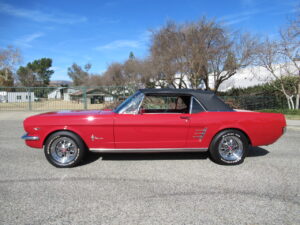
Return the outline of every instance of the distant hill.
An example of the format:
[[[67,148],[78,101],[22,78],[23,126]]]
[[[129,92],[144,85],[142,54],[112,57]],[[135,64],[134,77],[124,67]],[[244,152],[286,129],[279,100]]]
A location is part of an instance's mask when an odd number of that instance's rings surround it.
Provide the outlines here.
[[[72,81],[64,80],[54,80],[50,81],[49,87],[50,86],[55,87],[59,86],[57,87],[62,86],[72,86]]]

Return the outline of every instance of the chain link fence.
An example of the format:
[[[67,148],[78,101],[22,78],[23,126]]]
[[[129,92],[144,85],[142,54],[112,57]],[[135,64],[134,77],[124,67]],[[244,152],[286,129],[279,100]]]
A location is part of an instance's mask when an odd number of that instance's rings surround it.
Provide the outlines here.
[[[287,109],[288,107],[286,100],[283,97],[274,95],[275,96],[220,96],[221,99],[230,106],[235,109],[255,110],[272,109]]]
[[[115,87],[107,86],[99,86],[97,87],[0,87],[0,111],[24,111],[28,110],[33,111],[45,111],[68,110],[96,109],[113,108],[116,106],[122,101],[139,89],[138,87],[114,86]],[[285,99],[275,96],[220,96],[224,101],[232,107],[238,109],[254,110],[269,109],[286,109],[287,105]]]
[[[0,111],[23,111],[27,110],[38,111],[69,110],[96,109],[111,108],[119,102],[122,101],[134,93],[137,89],[134,87],[115,87],[101,86],[99,87],[0,87]]]

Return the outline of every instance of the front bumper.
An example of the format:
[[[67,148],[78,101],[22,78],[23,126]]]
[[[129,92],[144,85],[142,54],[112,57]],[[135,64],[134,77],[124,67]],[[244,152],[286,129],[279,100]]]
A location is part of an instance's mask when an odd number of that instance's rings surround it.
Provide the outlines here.
[[[38,136],[29,136],[27,133],[21,137],[23,140],[36,141],[40,139]]]

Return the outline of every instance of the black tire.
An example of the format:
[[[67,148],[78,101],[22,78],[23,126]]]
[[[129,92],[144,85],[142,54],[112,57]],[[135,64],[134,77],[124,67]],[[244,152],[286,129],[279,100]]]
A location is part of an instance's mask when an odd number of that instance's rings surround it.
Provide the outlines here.
[[[67,168],[74,167],[80,163],[83,158],[86,151],[86,147],[82,139],[75,134],[71,132],[65,131],[60,131],[50,135],[45,142],[44,151],[46,158],[53,166],[60,168]]]
[[[237,130],[231,129],[229,129],[219,132],[213,139],[210,145],[209,151],[211,159],[215,162],[222,165],[235,165],[243,163],[244,160],[248,153],[249,146],[249,142],[246,136],[241,132]]]

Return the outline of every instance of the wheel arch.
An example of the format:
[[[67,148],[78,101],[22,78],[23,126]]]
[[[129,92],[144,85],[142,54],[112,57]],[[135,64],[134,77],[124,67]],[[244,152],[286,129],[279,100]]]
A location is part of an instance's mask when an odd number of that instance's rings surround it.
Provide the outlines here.
[[[53,134],[59,132],[69,132],[75,135],[82,140],[82,141],[85,146],[87,150],[88,148],[88,147],[86,143],[82,137],[76,132],[72,130],[66,129],[56,129],[58,130],[54,130],[48,133],[45,137],[43,141],[43,146],[44,146],[49,137]]]
[[[224,128],[220,130],[216,133],[214,135],[211,140],[210,144],[211,144],[215,137],[221,132],[228,130],[236,130],[244,134],[248,141],[248,144],[251,145],[252,145],[252,142],[248,134],[243,130],[239,128],[231,127],[227,128]]]

